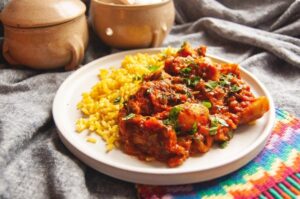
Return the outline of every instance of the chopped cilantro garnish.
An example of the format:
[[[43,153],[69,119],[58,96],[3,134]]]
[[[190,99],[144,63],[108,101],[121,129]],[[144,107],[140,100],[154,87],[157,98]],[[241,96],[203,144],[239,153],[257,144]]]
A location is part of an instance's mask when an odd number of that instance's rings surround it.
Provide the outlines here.
[[[222,75],[220,79],[220,85],[225,86],[226,85],[230,85],[231,82],[230,82],[233,77],[233,74],[230,73],[226,75],[224,74]]]
[[[203,103],[202,104],[209,109],[210,107],[211,109],[212,105],[210,101],[206,100],[201,102]]]
[[[230,80],[235,76],[237,75],[230,73],[229,72],[226,76],[227,79]]]
[[[233,93],[237,92],[242,89],[242,88],[237,85],[236,84],[232,85],[231,80],[235,75],[230,73],[226,75],[223,74],[220,79],[219,84],[219,85],[223,87],[226,86],[230,86],[229,88],[229,92]]]
[[[119,97],[115,98],[114,102],[112,103],[117,104],[121,101],[121,99],[120,95]]]
[[[230,92],[233,93],[240,91],[242,88],[237,85],[233,85],[230,89]]]
[[[167,119],[163,120],[163,123],[166,125],[171,125],[175,130],[176,134],[180,134],[181,132],[179,130],[178,123],[177,119],[179,114],[182,109],[181,107],[176,106],[174,107],[170,110],[169,115]]]
[[[211,126],[209,130],[209,134],[212,135],[213,135],[217,134],[218,126],[218,122],[216,118],[217,117],[210,117],[211,125],[209,126]]]
[[[227,76],[223,75],[222,76],[220,79],[220,80],[219,84],[224,87],[225,86],[231,85],[230,84],[231,82],[230,81],[232,78],[232,76],[228,77],[228,74]]]
[[[202,139],[202,135],[198,136],[200,135],[195,134],[191,137],[196,143],[200,144],[200,143]]]
[[[185,78],[184,80],[187,86],[191,86],[191,79],[189,78]]]
[[[185,78],[184,80],[187,86],[191,87],[195,87],[199,82],[201,79],[200,77],[196,76],[195,77],[189,78]]]
[[[174,123],[173,128],[174,128],[177,135],[181,134],[183,132],[180,131],[178,121],[174,121],[176,122]]]
[[[227,147],[227,146],[229,142],[230,141],[225,141],[221,143],[220,142],[219,147],[223,149],[223,148]]]
[[[160,68],[160,66],[152,65],[147,68],[152,72],[154,72]]]
[[[209,130],[209,134],[212,135],[216,135],[217,133],[218,127],[216,126],[212,127],[210,127]]]
[[[223,126],[228,126],[228,125],[225,120],[216,116],[211,116],[210,119],[211,123],[209,131],[210,136],[211,135],[215,135],[217,132],[218,128],[218,124],[221,124]]]
[[[172,124],[170,119],[168,118],[164,120],[163,119],[163,124],[167,125],[171,125]]]
[[[210,117],[211,125],[212,126],[217,126],[218,122],[217,117],[213,116]]]
[[[227,127],[228,125],[224,119],[216,117],[217,121],[222,125]]]
[[[219,86],[223,86],[222,87],[230,85],[230,82],[226,80],[220,80],[219,84],[221,85]]]
[[[193,87],[197,85],[199,82],[201,78],[197,76],[195,77],[193,77],[192,80],[191,84]]]
[[[182,69],[179,71],[183,74],[189,74],[191,72],[192,68],[191,67],[187,67]]]
[[[195,122],[192,127],[191,134],[196,134],[194,133],[198,132],[198,126],[196,122]]]
[[[134,116],[135,118],[135,114],[134,113],[130,113],[130,114],[123,118],[121,119],[124,120],[128,120],[133,118]]]
[[[192,98],[193,96],[191,92],[187,91],[186,90],[186,94],[188,98]]]
[[[182,109],[181,107],[176,106],[174,107],[170,110],[169,117],[169,119],[172,121],[176,121],[180,112]]]
[[[205,85],[207,89],[211,91],[211,90],[215,89],[218,85],[218,82],[217,81],[213,81],[209,80]]]

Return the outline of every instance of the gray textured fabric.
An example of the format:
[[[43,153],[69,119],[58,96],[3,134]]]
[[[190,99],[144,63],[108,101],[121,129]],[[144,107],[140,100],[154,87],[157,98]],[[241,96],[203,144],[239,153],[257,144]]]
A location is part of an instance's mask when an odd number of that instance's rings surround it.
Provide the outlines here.
[[[26,69],[12,69],[2,61],[0,73],[0,198],[136,198],[136,192],[133,184],[120,181],[97,172],[83,164],[66,149],[58,138],[57,131],[53,122],[51,112],[52,101],[56,91],[65,78],[71,73],[58,71],[45,73]],[[276,106],[295,114],[299,116],[300,90],[300,1],[283,0],[225,0],[221,1],[209,0],[175,0],[177,12],[176,18],[177,23],[163,45],[179,46],[182,41],[189,41],[195,46],[202,44],[209,45],[209,53],[237,62],[250,71],[265,84],[274,98]],[[111,49],[105,46],[91,33],[91,40],[85,63],[110,53]]]

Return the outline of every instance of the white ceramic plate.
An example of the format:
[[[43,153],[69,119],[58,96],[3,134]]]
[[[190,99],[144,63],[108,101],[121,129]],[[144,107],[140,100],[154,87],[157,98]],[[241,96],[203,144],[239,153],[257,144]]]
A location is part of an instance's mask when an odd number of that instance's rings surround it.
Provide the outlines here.
[[[81,94],[90,90],[93,85],[98,81],[97,75],[100,68],[109,68],[113,66],[119,67],[125,55],[140,53],[157,53],[161,49],[143,49],[123,52],[107,56],[94,61],[81,68],[68,77],[60,87],[55,97],[53,105],[53,114],[55,122],[59,130],[59,135],[64,144],[72,153],[89,166],[103,173],[122,180],[138,183],[158,185],[169,185],[191,183],[203,181],[222,176],[231,172],[243,166],[255,157],[263,148],[271,132],[275,117],[275,111],[273,101],[269,93],[259,81],[243,68],[241,68],[242,77],[251,87],[253,92],[258,96],[262,95],[267,96],[270,101],[270,111],[267,113],[253,125],[239,127],[234,137],[225,149],[213,148],[207,153],[194,157],[190,157],[181,166],[174,168],[168,168],[164,164],[157,162],[150,163],[138,160],[136,157],[128,155],[117,149],[107,153],[105,149],[105,143],[98,137],[94,135],[99,141],[95,144],[86,142],[86,133],[77,134],[75,130],[75,123],[77,119],[81,117],[81,113],[76,108],[77,103],[81,100]],[[215,61],[222,62],[227,61],[211,56]]]

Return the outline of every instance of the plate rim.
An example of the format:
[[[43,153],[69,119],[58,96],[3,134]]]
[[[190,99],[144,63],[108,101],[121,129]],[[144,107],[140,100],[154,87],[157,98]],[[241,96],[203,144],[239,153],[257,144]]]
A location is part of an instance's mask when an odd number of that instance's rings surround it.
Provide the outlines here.
[[[259,136],[255,142],[250,144],[248,148],[237,154],[235,157],[223,162],[220,164],[208,168],[200,169],[200,170],[196,168],[182,171],[177,171],[170,168],[141,168],[133,167],[126,165],[116,165],[113,161],[109,160],[100,160],[94,157],[90,154],[83,150],[81,146],[76,142],[72,143],[65,134],[67,133],[63,131],[63,127],[57,118],[58,111],[57,107],[59,103],[60,96],[63,96],[63,91],[68,83],[68,82],[73,80],[77,75],[87,70],[98,62],[107,60],[112,58],[116,56],[123,56],[131,54],[142,53],[153,53],[158,52],[166,48],[148,48],[144,49],[141,49],[124,51],[108,55],[97,59],[83,66],[68,76],[60,86],[55,95],[52,106],[52,113],[54,121],[58,130],[59,136],[63,136],[63,139],[66,141],[76,149],[92,160],[110,167],[121,170],[126,171],[143,174],[169,175],[190,173],[199,172],[203,172],[223,167],[230,164],[242,159],[244,156],[248,155],[263,143],[265,145],[266,141],[271,134],[272,128],[275,122],[275,108],[272,96],[265,87],[257,78],[244,68],[240,66],[240,70],[255,81],[255,82],[266,95],[269,101],[270,107],[269,114],[269,118],[266,125],[263,130],[263,134]],[[207,54],[207,57],[209,57],[225,63],[234,63],[227,60],[211,54]],[[72,150],[71,151],[68,146],[67,148],[73,153]],[[99,70],[101,67],[99,65]],[[75,153],[74,155],[78,157]]]

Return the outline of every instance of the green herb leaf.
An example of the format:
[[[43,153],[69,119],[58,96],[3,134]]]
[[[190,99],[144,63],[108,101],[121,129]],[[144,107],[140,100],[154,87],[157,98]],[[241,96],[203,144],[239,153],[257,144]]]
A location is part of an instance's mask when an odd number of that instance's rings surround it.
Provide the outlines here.
[[[211,116],[210,119],[211,123],[210,127],[211,126],[209,130],[209,134],[212,135],[213,135],[217,134],[218,126],[218,124],[220,124],[224,126],[228,126],[228,125],[224,119],[214,116]]]
[[[190,86],[191,84],[191,79],[189,78],[185,78],[184,81],[187,86]]]
[[[228,86],[232,83],[230,82],[233,77],[234,76],[230,73],[226,75],[224,74],[221,76],[219,84],[222,86]]]
[[[180,135],[182,133],[179,128],[179,124],[178,124],[177,120],[176,120],[173,125],[174,130],[175,128],[176,135]]]
[[[228,126],[228,125],[225,120],[216,116],[212,116],[210,117],[211,123],[212,126],[217,126],[217,124],[220,124],[224,126]]]
[[[121,119],[124,120],[128,120],[133,118],[134,116],[135,118],[135,114],[134,113],[130,113],[130,114],[123,118]]]
[[[209,130],[209,134],[212,135],[216,135],[217,134],[218,126],[212,126],[214,127],[210,127]]]
[[[171,125],[173,123],[169,120],[171,119],[165,119],[164,121],[163,119],[163,124],[167,125]]]
[[[199,82],[201,79],[200,77],[196,76],[195,77],[189,78],[185,78],[184,80],[187,86],[191,87],[195,87]]]
[[[211,125],[212,126],[217,126],[218,125],[218,121],[216,116],[212,116],[210,117]]]
[[[230,80],[237,75],[230,73],[229,72],[226,76],[227,79]]]
[[[147,68],[152,72],[158,71],[157,70],[161,67],[160,66],[152,65]]]
[[[225,141],[221,143],[220,142],[219,147],[223,149],[227,147],[229,142],[230,141]]]
[[[192,98],[193,96],[191,92],[187,91],[186,90],[186,94],[188,98]]]
[[[202,139],[202,135],[196,134],[191,137],[191,138],[197,142],[198,144]]]
[[[216,117],[210,117],[211,125],[210,124],[209,134],[212,135],[216,135],[217,134],[218,126],[218,119],[217,121]]]
[[[230,89],[231,94],[232,93],[235,93],[241,90],[242,88],[236,85],[233,85]]]
[[[195,121],[192,127],[191,134],[196,134],[194,133],[198,132],[198,125]]]
[[[180,112],[182,109],[181,107],[176,106],[174,107],[170,110],[169,117],[169,119],[175,123],[175,121],[177,121],[178,116]]]
[[[205,85],[208,90],[210,91],[214,89],[218,86],[218,82],[217,81],[213,81],[209,80]]]
[[[220,79],[220,83],[219,81],[220,86],[224,87],[225,86],[229,86],[230,84],[230,82],[226,79]]]
[[[224,119],[216,117],[217,121],[222,125],[227,127],[228,125],[226,121]]]
[[[121,101],[121,97],[120,96],[116,98],[113,103],[116,105],[117,104]]]
[[[178,116],[179,114],[182,109],[181,107],[176,106],[174,107],[170,110],[170,111],[168,119],[163,120],[163,123],[166,125],[171,125],[174,129],[177,135],[181,134],[180,129],[179,131],[179,127],[178,120],[177,122]]]
[[[201,102],[203,103],[202,104],[209,109],[210,107],[211,109],[212,105],[210,101],[206,100]]]
[[[191,67],[187,67],[182,69],[179,71],[183,74],[189,74],[191,72],[192,68]]]
[[[192,78],[191,86],[195,87],[199,82],[201,78],[197,76]]]

